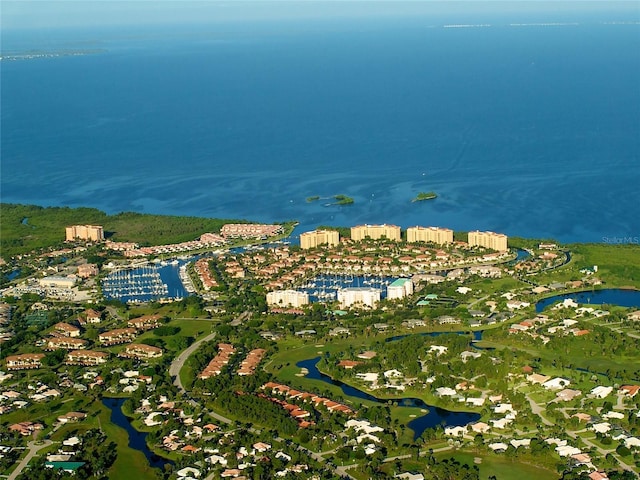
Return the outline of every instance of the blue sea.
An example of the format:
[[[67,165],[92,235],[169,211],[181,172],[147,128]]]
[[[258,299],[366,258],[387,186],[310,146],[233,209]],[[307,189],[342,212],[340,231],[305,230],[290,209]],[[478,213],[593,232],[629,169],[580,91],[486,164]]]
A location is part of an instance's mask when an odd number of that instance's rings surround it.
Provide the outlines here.
[[[523,14],[513,7],[507,12],[434,16],[426,8],[411,15],[276,19],[161,26],[10,30],[2,32],[1,91],[1,201],[49,206],[91,206],[112,213],[124,211],[244,219],[266,222],[299,220],[298,233],[325,224],[394,223],[402,226],[435,225],[461,230],[486,229],[517,236],[551,238],[565,242],[637,242],[640,234],[640,24],[637,6],[614,13],[566,10]],[[351,195],[354,205],[331,206],[333,194]],[[419,191],[436,191],[438,199],[411,203]],[[305,198],[316,194],[323,198],[310,204]]]

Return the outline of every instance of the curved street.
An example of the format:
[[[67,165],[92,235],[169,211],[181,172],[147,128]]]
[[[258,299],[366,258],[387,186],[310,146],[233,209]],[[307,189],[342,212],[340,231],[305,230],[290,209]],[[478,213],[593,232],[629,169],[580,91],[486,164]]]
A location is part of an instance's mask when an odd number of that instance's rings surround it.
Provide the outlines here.
[[[36,455],[38,451],[47,447],[54,443],[50,440],[45,440],[40,444],[35,440],[29,442],[27,448],[29,451],[15,469],[8,477],[9,480],[13,480],[17,478],[25,467],[26,467],[31,459]]]

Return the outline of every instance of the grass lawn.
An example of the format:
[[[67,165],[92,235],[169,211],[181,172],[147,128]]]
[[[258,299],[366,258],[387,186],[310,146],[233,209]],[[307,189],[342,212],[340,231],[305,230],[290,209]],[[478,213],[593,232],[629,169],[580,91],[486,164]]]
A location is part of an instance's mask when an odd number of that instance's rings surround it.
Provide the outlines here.
[[[478,457],[482,460],[478,465],[480,469],[480,478],[484,479],[494,474],[498,480],[557,480],[558,476],[557,472],[549,466],[549,470],[541,465],[540,459],[527,459],[525,463],[516,459],[510,459],[503,455],[485,454],[477,454],[462,452],[458,452],[453,455],[459,462],[474,465],[474,458]],[[440,459],[452,457],[451,453],[444,453],[444,454],[435,456]]]

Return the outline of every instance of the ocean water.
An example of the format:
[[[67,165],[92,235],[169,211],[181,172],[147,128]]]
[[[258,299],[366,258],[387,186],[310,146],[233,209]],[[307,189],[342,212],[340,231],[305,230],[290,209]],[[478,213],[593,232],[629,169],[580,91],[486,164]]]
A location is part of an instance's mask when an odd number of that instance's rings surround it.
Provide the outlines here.
[[[640,237],[640,23],[636,13],[625,17],[564,12],[561,23],[552,15],[522,26],[523,19],[504,16],[463,19],[477,27],[451,27],[445,20],[428,16],[268,22],[245,22],[165,28],[155,27],[93,30],[71,29],[39,33],[3,32],[2,56],[31,52],[88,53],[1,61],[1,198],[3,202],[96,207],[111,213],[126,211],[273,221],[299,220],[298,233],[325,224],[348,226],[363,223],[446,226],[458,230],[487,229],[518,236],[597,242]],[[351,195],[356,203],[348,206],[329,205],[333,194]],[[418,191],[437,191],[437,200],[411,203]],[[324,197],[315,203],[305,202],[312,195]]]

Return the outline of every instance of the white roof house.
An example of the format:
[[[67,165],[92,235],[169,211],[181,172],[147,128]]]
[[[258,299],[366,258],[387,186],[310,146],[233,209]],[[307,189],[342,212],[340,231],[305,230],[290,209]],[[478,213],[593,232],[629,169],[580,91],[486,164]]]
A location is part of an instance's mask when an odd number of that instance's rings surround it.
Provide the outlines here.
[[[598,398],[604,398],[611,394],[613,390],[613,387],[610,387],[598,386],[594,388],[593,388],[590,393],[594,396]]]
[[[558,390],[570,385],[570,381],[566,379],[558,377],[555,377],[542,384],[543,387],[550,390]]]

